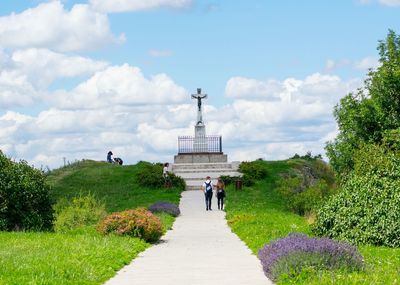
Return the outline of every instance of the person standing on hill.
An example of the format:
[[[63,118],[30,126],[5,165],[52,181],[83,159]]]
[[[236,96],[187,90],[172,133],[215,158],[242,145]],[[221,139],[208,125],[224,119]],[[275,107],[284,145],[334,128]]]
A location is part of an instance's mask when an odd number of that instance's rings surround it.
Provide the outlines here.
[[[205,181],[202,186],[205,196],[206,210],[206,211],[210,210],[211,212],[211,204],[213,193],[213,188],[210,176],[207,176]]]
[[[112,151],[109,151],[107,155],[107,162],[112,163],[114,162],[112,156],[113,155]]]
[[[223,180],[219,178],[217,183],[216,186],[216,193],[218,201],[218,209],[223,210],[225,194],[225,186]]]

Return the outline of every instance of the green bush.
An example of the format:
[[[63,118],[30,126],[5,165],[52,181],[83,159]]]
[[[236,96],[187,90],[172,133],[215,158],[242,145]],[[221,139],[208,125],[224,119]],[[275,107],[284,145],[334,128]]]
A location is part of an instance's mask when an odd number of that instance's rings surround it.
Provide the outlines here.
[[[49,192],[49,188],[45,183],[45,177],[42,172],[29,166],[25,160],[18,163],[12,161],[8,158],[0,151],[0,230],[48,230],[52,228],[53,214]]]
[[[313,231],[317,235],[346,240],[359,244],[369,244],[396,247],[400,247],[400,156],[399,152],[389,150],[382,146],[370,145],[364,145],[355,154],[354,160],[355,164],[354,170],[344,184],[340,193],[332,198],[318,211],[316,223]]]
[[[186,183],[184,179],[178,176],[177,176],[173,173],[169,173],[170,178],[172,183],[172,186],[181,190],[185,190],[186,188]]]
[[[159,163],[153,164],[155,163],[153,163],[141,161],[137,164],[138,170],[135,174],[135,182],[139,185],[146,188],[162,188],[164,185],[164,179],[162,175],[163,171],[163,165]]]
[[[134,210],[130,210],[119,212],[114,213],[108,216],[98,225],[97,229],[100,233],[105,234],[114,233],[118,235],[126,235],[140,238],[146,241],[150,242],[154,242],[158,240],[163,235],[163,230],[161,222],[158,218],[145,208],[138,208]]]
[[[288,209],[300,215],[304,215],[314,213],[323,203],[330,196],[336,193],[336,189],[334,173],[330,167],[326,163],[319,159],[316,158],[312,160],[295,159],[287,161],[295,167],[292,172],[288,174],[279,182],[278,191],[286,203],[285,204]]]
[[[146,188],[164,188],[164,178],[162,174],[163,172],[163,165],[160,163],[153,163],[141,161],[137,164],[139,170],[135,174],[135,182],[139,185]],[[171,180],[173,187],[183,190],[186,188],[186,184],[184,180],[180,177],[179,177],[172,173],[168,173]]]
[[[97,224],[100,220],[106,216],[105,205],[100,203],[93,195],[84,196],[81,195],[73,198],[71,202],[64,199],[61,199],[54,207],[55,211],[55,215],[54,230],[57,232],[67,232],[83,228],[87,226],[91,226]]]
[[[261,161],[257,161],[247,162],[245,161],[240,163],[239,168],[239,172],[243,173],[244,179],[242,180],[248,180],[249,184],[253,183],[254,185],[254,180],[260,180],[265,178],[268,174],[268,173],[263,162]]]

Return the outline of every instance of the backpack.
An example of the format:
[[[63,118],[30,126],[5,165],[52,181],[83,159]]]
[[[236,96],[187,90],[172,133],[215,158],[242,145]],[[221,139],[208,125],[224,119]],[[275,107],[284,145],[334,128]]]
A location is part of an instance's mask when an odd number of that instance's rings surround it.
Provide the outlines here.
[[[208,183],[205,182],[206,186],[205,191],[208,193],[212,191],[212,188],[211,181]]]

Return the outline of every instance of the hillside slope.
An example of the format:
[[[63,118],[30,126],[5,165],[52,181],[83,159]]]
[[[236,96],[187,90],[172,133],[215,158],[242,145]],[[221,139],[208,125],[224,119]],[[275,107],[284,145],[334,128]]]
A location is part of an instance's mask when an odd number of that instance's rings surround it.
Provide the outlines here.
[[[51,187],[51,195],[55,202],[62,198],[69,198],[83,194],[93,194],[104,203],[108,212],[118,211],[140,207],[146,207],[153,203],[160,201],[164,201],[178,204],[180,197],[180,190],[173,188],[169,189],[159,188],[154,189],[150,188],[144,188],[138,185],[135,179],[136,172],[140,171],[141,164],[123,166],[100,162],[85,160],[63,168],[58,169],[50,173],[47,178],[47,182]]]

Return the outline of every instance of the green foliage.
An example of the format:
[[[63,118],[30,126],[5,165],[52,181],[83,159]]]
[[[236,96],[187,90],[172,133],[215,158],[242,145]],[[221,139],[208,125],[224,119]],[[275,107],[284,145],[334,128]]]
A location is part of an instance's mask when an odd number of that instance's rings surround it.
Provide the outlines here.
[[[66,201],[66,199],[61,199],[55,206],[55,215],[54,230],[57,232],[67,232],[81,229],[87,226],[91,226],[97,224],[100,220],[106,216],[105,206],[98,201],[96,199],[93,195],[88,195],[86,196],[80,195],[73,198],[71,202]]]
[[[0,230],[49,230],[52,226],[53,215],[49,193],[49,188],[45,183],[45,177],[42,172],[29,166],[26,161],[14,162],[9,159],[0,151]]]
[[[182,191],[186,189],[186,183],[184,179],[178,176],[177,176],[173,173],[169,173],[169,176],[171,180],[172,184],[173,187]]]
[[[370,71],[363,87],[355,93],[351,93],[341,99],[340,104],[335,107],[334,114],[339,127],[339,134],[335,140],[327,144],[326,149],[330,162],[342,181],[345,181],[347,175],[354,169],[354,152],[359,149],[361,145],[365,143],[378,144],[382,143],[385,132],[389,130],[395,130],[400,128],[400,102],[399,98],[400,88],[400,37],[390,30],[385,41],[381,41],[378,47],[381,66],[374,71]]]
[[[263,165],[262,161],[257,161],[247,162],[245,161],[240,163],[239,167],[239,171],[244,174],[243,175],[243,181],[261,180],[265,178],[268,174],[268,173],[264,166]],[[253,183],[249,182],[249,186],[253,185],[251,184]]]
[[[285,201],[277,191],[277,183],[285,173],[290,172],[295,166],[293,160],[287,161],[265,161],[264,164],[269,174],[266,179],[254,185],[251,191],[229,191],[229,202],[226,206],[227,220],[233,232],[255,253],[266,243],[295,231],[310,234],[309,226],[304,218],[285,209]],[[320,271],[313,268],[304,268],[298,276],[281,276],[277,284],[315,285],[326,284],[356,284],[360,285],[393,284],[399,279],[400,257],[400,248],[393,248],[370,246],[360,246],[359,249],[365,260],[365,270],[360,272],[334,271]]]
[[[332,169],[322,160],[316,158],[311,160],[295,159],[289,160],[288,164],[294,166],[289,174],[285,174],[283,179],[279,181],[278,191],[286,203],[285,204],[288,209],[300,215],[306,215],[314,213],[325,200],[336,192],[335,178]]]
[[[97,228],[100,233],[105,234],[114,233],[118,235],[126,235],[134,237],[137,237],[149,242],[154,242],[158,240],[163,234],[163,230],[161,222],[158,218],[145,208],[137,208],[137,209],[114,213],[108,216],[99,224]]]
[[[294,231],[299,231],[309,233],[309,226],[304,218],[296,214],[286,211],[285,202],[277,190],[277,182],[281,179],[281,175],[288,172],[293,167],[286,161],[276,161],[272,162],[264,161],[257,161],[267,170],[269,175],[264,179],[257,183],[247,191],[232,191],[234,186],[228,186],[229,203],[227,203],[225,209],[227,213],[226,217],[229,225],[234,233],[249,246],[253,253],[257,253],[260,248],[266,243],[272,240],[285,236]]]
[[[369,244],[396,247],[400,247],[400,156],[400,152],[396,151],[392,151],[381,145],[367,145],[360,146],[360,149],[354,154],[354,171],[344,184],[341,192],[337,195],[332,197],[318,212],[317,220],[314,230],[315,234],[340,239],[359,244]]]
[[[141,252],[146,249],[149,245],[140,239],[110,235],[104,236],[97,233],[88,232],[80,234],[70,233],[65,234],[36,232],[0,232],[0,284],[47,284],[56,285],[60,284],[77,285],[93,285],[102,284],[115,275],[118,270],[127,264]]]
[[[135,182],[140,186],[148,188],[162,188],[164,185],[164,179],[162,175],[163,167],[163,165],[159,163],[154,164],[154,163],[147,162],[143,161],[140,161],[137,165],[139,169],[135,174]]]

